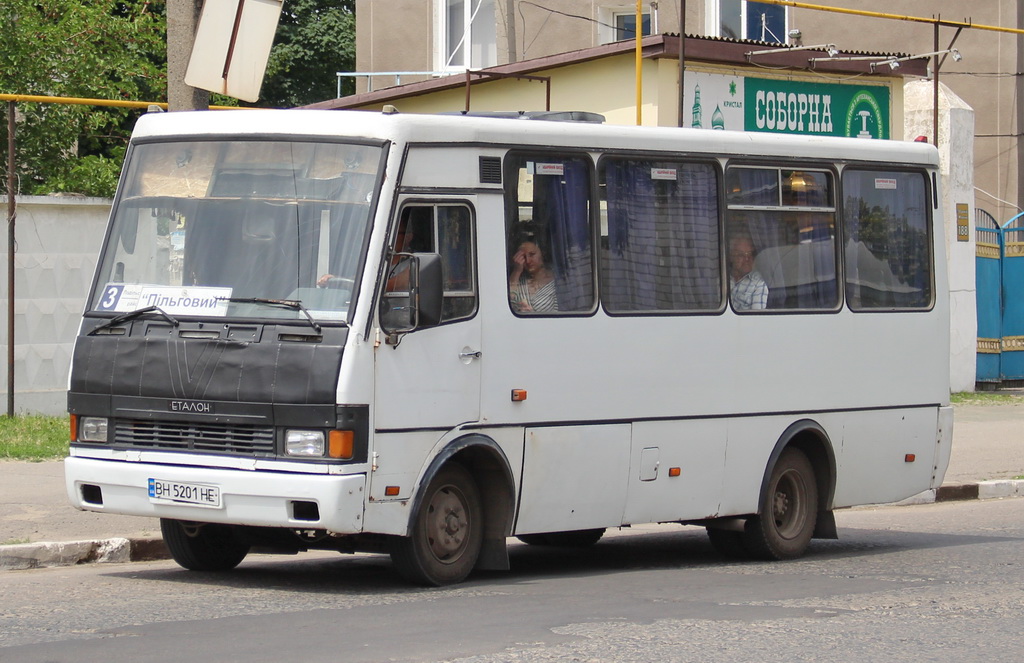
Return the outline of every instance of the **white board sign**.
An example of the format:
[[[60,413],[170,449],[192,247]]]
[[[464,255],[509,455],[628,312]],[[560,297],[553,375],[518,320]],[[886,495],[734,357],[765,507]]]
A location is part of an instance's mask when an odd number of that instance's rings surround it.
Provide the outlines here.
[[[193,87],[223,94],[251,102],[257,101],[284,0],[206,0],[197,30],[184,83]]]

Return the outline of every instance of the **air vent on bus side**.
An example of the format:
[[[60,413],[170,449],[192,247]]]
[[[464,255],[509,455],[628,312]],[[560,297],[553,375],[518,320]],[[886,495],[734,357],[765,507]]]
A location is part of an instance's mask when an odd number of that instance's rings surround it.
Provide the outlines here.
[[[481,156],[479,159],[479,172],[480,182],[484,184],[502,184],[501,161],[501,157],[493,157]]]

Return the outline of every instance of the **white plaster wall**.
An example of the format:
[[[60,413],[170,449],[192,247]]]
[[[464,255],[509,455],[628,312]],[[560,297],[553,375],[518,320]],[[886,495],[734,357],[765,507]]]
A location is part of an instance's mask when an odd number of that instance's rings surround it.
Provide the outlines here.
[[[975,266],[976,250],[974,226],[974,133],[975,115],[973,109],[940,83],[938,142],[942,180],[942,209],[944,218],[946,255],[950,292],[951,330],[950,349],[950,378],[952,391],[974,391],[976,377],[977,325]],[[930,79],[906,83],[904,93],[904,136],[911,137],[922,135],[932,138],[934,87]],[[958,203],[968,205],[968,217],[971,225],[967,241],[957,241],[957,222],[956,207]]]
[[[45,196],[18,196],[16,211],[15,295],[14,300],[14,346],[15,412],[62,415],[66,410],[66,395],[72,350],[111,207],[110,199]],[[6,413],[9,340],[7,336],[8,302],[7,266],[8,254],[6,246],[0,259],[0,389]],[[6,195],[0,199],[6,218]]]

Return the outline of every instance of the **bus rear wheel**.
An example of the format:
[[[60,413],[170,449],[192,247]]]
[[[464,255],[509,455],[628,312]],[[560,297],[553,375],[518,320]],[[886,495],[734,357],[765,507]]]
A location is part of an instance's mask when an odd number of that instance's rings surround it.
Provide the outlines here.
[[[469,472],[461,465],[453,463],[441,469],[428,484],[413,522],[410,536],[396,539],[391,550],[391,557],[399,573],[408,580],[419,584],[439,586],[457,583],[465,579],[475,566],[482,546],[482,508],[478,487]]]
[[[744,538],[745,547],[755,557],[772,560],[794,559],[801,556],[805,551],[812,537],[816,525],[818,498],[817,486],[813,467],[805,454],[797,448],[789,447],[782,452],[772,470],[759,514],[748,519],[745,525]]]
[[[245,558],[250,549],[249,543],[240,537],[234,528],[224,525],[195,523],[161,518],[160,522],[162,537],[174,561],[186,569],[196,571],[226,571],[234,568]]]

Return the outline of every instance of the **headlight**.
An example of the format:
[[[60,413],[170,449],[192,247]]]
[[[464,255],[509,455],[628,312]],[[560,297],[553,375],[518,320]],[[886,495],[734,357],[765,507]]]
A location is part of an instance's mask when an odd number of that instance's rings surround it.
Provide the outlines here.
[[[103,417],[80,417],[78,424],[78,440],[85,442],[107,442],[108,426],[108,419]]]
[[[325,453],[325,436],[323,431],[299,430],[287,430],[285,437],[285,454],[292,456],[323,457]]]

